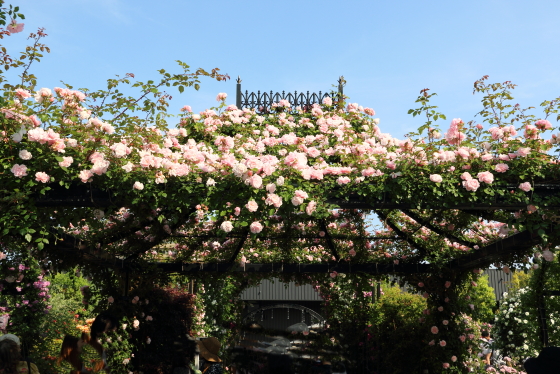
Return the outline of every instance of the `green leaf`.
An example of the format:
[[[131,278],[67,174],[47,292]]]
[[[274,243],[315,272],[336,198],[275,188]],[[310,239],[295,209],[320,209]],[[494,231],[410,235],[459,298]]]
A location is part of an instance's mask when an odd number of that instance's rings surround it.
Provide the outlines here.
[[[29,234],[27,234],[26,233],[25,238],[28,242],[31,242],[32,238],[33,237]]]

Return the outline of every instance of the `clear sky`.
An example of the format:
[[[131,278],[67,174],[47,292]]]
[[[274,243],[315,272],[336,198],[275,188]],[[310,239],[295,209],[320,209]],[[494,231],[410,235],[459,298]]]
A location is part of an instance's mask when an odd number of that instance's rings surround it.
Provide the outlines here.
[[[61,80],[77,87],[102,88],[107,78],[133,72],[139,80],[157,79],[157,69],[178,70],[174,61],[181,60],[196,68],[210,69],[218,67],[233,78],[225,83],[203,79],[200,91],[188,90],[182,95],[173,90],[172,112],[187,104],[199,111],[216,104],[215,97],[218,92],[229,93],[228,103],[235,103],[235,77],[241,77],[244,90],[287,90],[310,91],[329,90],[341,74],[346,78],[345,92],[352,101],[375,109],[380,120],[381,130],[399,137],[421,125],[421,121],[406,114],[422,88],[429,88],[440,95],[434,102],[447,117],[470,120],[480,108],[480,97],[472,95],[473,82],[486,74],[494,83],[510,80],[519,85],[515,97],[522,106],[538,106],[542,100],[560,97],[560,1],[497,0],[355,1],[308,0],[168,1],[122,0],[38,0],[17,2],[26,16],[24,32],[4,39],[3,44],[12,50],[24,46],[26,35],[38,27],[44,27],[49,35],[44,41],[53,51],[31,70],[39,77],[39,86],[49,87],[60,86]],[[447,122],[439,125],[447,129]]]

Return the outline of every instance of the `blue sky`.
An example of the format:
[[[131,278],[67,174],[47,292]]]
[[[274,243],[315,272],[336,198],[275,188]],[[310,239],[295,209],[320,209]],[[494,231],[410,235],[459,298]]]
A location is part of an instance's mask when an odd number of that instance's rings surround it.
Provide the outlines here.
[[[514,96],[522,106],[538,106],[542,100],[560,97],[560,27],[557,20],[560,9],[560,1],[477,0],[463,1],[317,1],[307,0],[274,2],[265,0],[225,1],[63,0],[17,2],[26,16],[24,32],[5,39],[2,43],[12,50],[24,47],[26,35],[38,27],[45,27],[49,37],[44,41],[53,51],[31,70],[39,77],[39,86],[54,87],[64,81],[76,87],[102,88],[106,79],[133,72],[140,81],[157,78],[157,69],[178,70],[174,61],[181,60],[196,68],[219,68],[233,78],[226,83],[203,80],[200,91],[188,90],[182,95],[171,91],[175,110],[188,103],[196,112],[214,105],[217,92],[229,93],[228,103],[235,103],[235,78],[239,75],[243,81],[243,90],[287,90],[310,91],[329,90],[341,74],[348,80],[345,90],[351,101],[376,109],[382,131],[399,137],[423,124],[407,114],[421,89],[428,88],[439,95],[434,102],[447,117],[470,120],[480,108],[480,97],[472,95],[473,82],[486,74],[494,82],[510,80],[519,85]],[[447,129],[448,121],[439,125]]]

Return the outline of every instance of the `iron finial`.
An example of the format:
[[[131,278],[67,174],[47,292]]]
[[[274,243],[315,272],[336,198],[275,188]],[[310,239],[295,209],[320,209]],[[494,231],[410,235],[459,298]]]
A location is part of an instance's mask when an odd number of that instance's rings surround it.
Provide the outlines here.
[[[238,83],[238,84],[242,82],[242,80],[241,80],[239,75],[236,82]]]

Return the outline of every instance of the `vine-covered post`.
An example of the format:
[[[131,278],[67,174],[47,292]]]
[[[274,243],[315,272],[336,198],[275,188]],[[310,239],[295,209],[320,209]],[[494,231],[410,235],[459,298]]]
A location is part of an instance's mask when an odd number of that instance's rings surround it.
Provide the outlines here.
[[[537,286],[535,289],[535,293],[537,304],[537,310],[539,329],[539,334],[540,338],[543,348],[548,346],[549,341],[548,332],[547,320],[546,307],[544,297],[545,289],[545,278],[547,263],[543,262],[539,270],[536,282]]]

